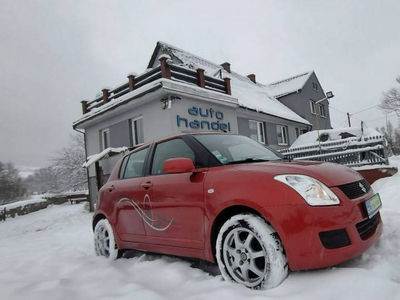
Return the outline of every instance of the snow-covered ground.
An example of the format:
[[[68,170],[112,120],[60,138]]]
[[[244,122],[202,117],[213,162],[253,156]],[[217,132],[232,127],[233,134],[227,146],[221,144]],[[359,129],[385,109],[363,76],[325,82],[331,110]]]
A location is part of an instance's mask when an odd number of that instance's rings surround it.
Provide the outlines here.
[[[383,201],[382,215],[385,225],[383,234],[379,242],[360,257],[337,267],[315,271],[293,272],[285,282],[273,290],[261,291],[253,291],[238,285],[222,281],[221,275],[215,275],[216,268],[206,264],[196,268],[191,267],[191,261],[170,257],[138,254],[113,262],[94,255],[91,226],[91,214],[85,211],[83,205],[68,205],[52,206],[47,209],[0,223],[0,299],[131,299],[157,300],[162,299],[230,299],[375,299],[400,299],[400,196],[398,192],[400,184],[400,173],[393,177],[379,180],[372,187],[380,194]],[[400,167],[400,158],[394,158],[391,162]]]

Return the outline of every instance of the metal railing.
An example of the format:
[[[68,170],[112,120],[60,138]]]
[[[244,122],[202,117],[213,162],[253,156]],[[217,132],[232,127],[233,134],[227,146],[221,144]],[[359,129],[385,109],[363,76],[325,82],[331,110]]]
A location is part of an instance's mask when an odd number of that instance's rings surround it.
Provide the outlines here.
[[[296,160],[307,160],[331,162],[346,165],[352,167],[358,167],[372,165],[389,165],[388,158],[387,142],[383,136],[367,136],[369,137],[353,138],[337,141],[322,142],[319,144],[301,147],[282,149],[278,151],[289,159]]]

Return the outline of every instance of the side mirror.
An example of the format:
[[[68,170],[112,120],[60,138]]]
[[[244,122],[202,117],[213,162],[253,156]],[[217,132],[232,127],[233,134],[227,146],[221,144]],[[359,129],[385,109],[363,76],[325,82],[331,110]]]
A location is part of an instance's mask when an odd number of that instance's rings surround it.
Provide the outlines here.
[[[167,160],[166,160],[163,165],[163,169],[165,174],[180,173],[184,173],[193,172],[195,169],[194,163],[193,163],[192,159],[186,158],[172,158]]]

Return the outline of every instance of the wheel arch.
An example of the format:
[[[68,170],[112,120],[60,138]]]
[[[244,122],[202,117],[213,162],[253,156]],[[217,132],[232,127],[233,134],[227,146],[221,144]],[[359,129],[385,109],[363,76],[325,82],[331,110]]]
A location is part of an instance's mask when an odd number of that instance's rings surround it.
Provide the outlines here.
[[[96,224],[102,219],[107,219],[107,218],[104,214],[100,213],[96,214],[93,218],[92,225],[92,230],[94,231]]]
[[[262,218],[271,226],[275,229],[273,225],[261,212],[256,209],[249,206],[241,205],[232,205],[222,210],[217,216],[214,220],[211,227],[210,238],[210,243],[212,254],[214,261],[216,261],[216,247],[215,249],[217,237],[220,229],[226,221],[235,215],[247,213],[253,214]],[[277,234],[279,239],[281,240],[278,233]]]

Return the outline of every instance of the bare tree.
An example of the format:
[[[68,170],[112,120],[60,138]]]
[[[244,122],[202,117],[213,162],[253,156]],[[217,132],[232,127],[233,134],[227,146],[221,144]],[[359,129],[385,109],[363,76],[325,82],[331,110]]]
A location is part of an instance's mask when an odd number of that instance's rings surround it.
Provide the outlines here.
[[[396,88],[392,88],[383,94],[383,97],[381,101],[380,108],[386,112],[386,113],[395,112],[400,118],[400,87]],[[400,76],[396,77],[396,81],[400,84]]]

